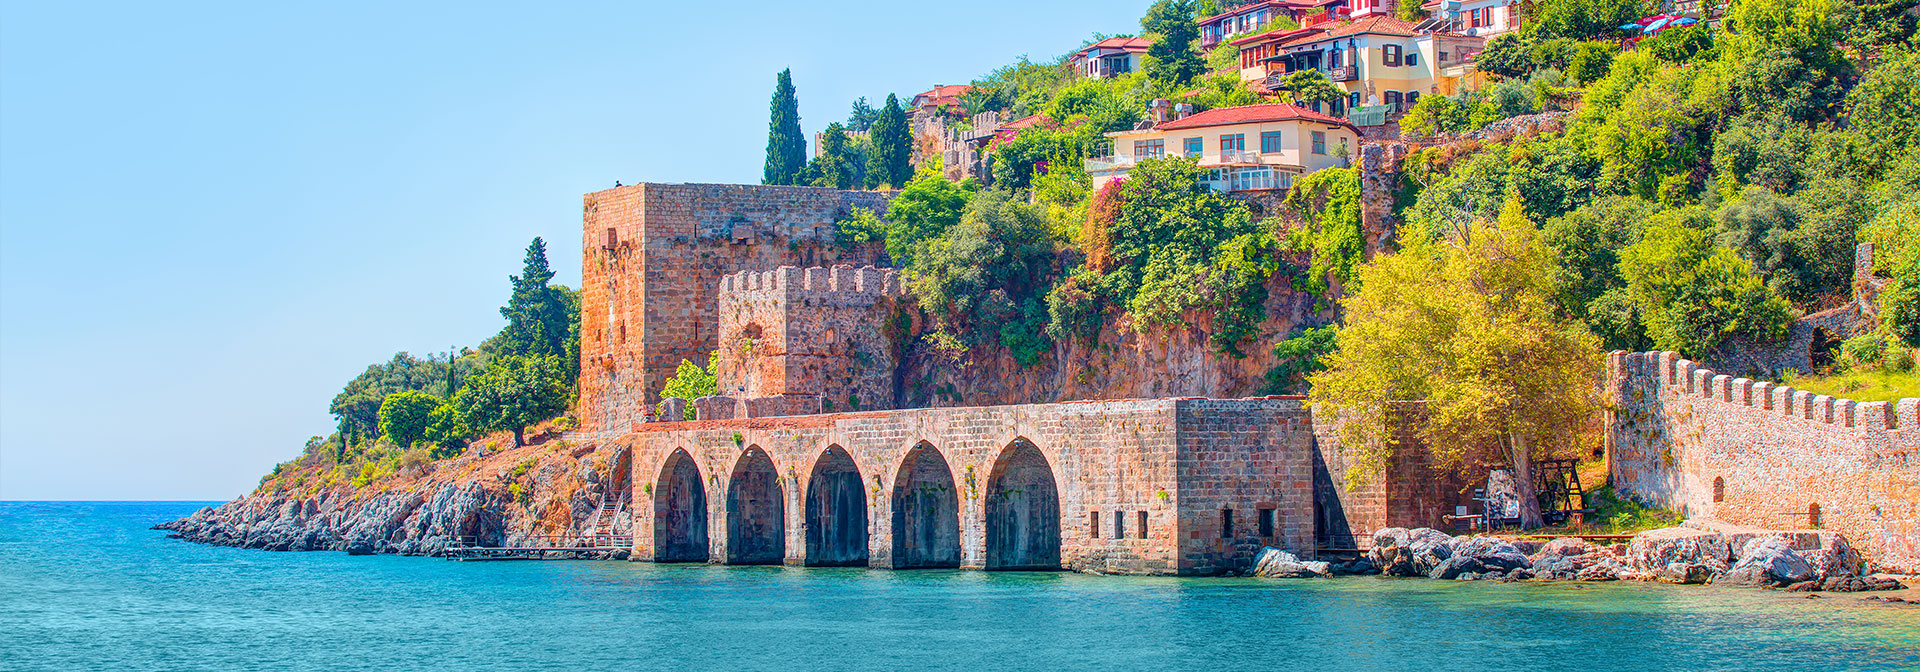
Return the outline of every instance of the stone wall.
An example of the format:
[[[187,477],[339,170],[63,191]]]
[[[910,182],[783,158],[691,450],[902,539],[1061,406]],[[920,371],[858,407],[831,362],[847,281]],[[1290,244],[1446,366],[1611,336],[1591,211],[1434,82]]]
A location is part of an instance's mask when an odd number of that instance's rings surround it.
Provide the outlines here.
[[[766,271],[785,265],[801,266],[873,263],[881,254],[876,247],[835,245],[833,224],[857,206],[883,211],[892,194],[803,187],[696,184],[638,184],[586,194],[583,199],[583,251],[580,416],[583,431],[594,433],[620,432],[646,417],[646,410],[683,358],[703,364],[718,342],[718,287],[721,276],[745,270]]]
[[[1879,289],[1886,281],[1876,276],[1873,270],[1873,244],[1862,243],[1856,246],[1852,287],[1853,297],[1847,304],[1797,319],[1790,324],[1786,338],[1775,342],[1758,342],[1736,337],[1705,356],[1706,363],[1724,371],[1748,375],[1778,376],[1787,371],[1810,372],[1834,361],[1816,362],[1815,354],[1824,348],[1829,350],[1828,356],[1838,358],[1838,341],[1872,330],[1878,316],[1876,301]]]
[[[751,406],[758,402],[764,409],[753,409],[741,417],[768,417],[775,408],[812,408],[814,412],[841,410],[878,410],[894,408],[895,374],[900,356],[898,345],[888,341],[886,323],[898,311],[905,316],[904,289],[896,272],[872,267],[798,268],[787,266],[768,272],[745,271],[722,277],[719,295],[719,341],[717,373],[721,395],[738,397]],[[813,396],[812,402],[779,398]]]
[[[877,567],[937,565],[949,546],[959,567],[992,568],[1013,540],[1044,552],[1051,539],[1061,568],[1142,574],[1204,574],[1247,567],[1259,546],[1272,545],[1312,555],[1312,422],[1298,399],[1166,399],[828,414],[770,418],[648,423],[618,441],[634,450],[635,559],[657,559],[656,549],[707,548],[703,559],[719,563],[741,556],[730,537],[779,530],[783,561],[789,564],[843,564],[862,555],[827,543],[846,537],[853,520],[864,529],[864,564]],[[742,513],[728,503],[757,501],[737,494],[736,474],[776,473],[783,524],[741,527],[741,515],[762,516],[765,507]],[[864,483],[859,511],[847,510],[847,482]],[[1261,528],[1261,509],[1273,510],[1268,531]],[[947,529],[908,528],[948,520]],[[741,482],[764,490],[762,475]],[[1026,485],[1010,489],[1003,481],[1017,478]],[[1230,534],[1222,525],[1228,514],[1234,521]]]
[[[1680,358],[1677,353],[1614,353],[1609,356],[1608,460],[1612,484],[1623,494],[1691,517],[1773,529],[1819,528],[1842,532],[1872,564],[1889,571],[1920,572],[1920,399],[1862,403],[1722,374]]]

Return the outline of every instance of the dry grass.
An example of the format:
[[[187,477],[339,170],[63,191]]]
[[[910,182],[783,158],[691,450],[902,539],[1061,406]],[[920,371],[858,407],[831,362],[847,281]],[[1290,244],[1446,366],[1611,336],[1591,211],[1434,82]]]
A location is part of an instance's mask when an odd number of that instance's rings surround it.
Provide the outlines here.
[[[1890,401],[1910,397],[1920,398],[1920,374],[1915,371],[1897,372],[1883,369],[1852,371],[1821,376],[1788,376],[1782,383],[1800,390],[1863,402],[1878,401]]]

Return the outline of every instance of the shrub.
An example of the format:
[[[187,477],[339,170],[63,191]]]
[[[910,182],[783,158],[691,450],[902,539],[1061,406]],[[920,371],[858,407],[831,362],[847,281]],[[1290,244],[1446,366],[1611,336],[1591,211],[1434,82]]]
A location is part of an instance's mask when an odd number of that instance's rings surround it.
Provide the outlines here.
[[[1878,366],[1882,363],[1884,351],[1884,341],[1878,333],[1870,333],[1844,340],[1841,347],[1842,358],[1849,369],[1862,369]]]

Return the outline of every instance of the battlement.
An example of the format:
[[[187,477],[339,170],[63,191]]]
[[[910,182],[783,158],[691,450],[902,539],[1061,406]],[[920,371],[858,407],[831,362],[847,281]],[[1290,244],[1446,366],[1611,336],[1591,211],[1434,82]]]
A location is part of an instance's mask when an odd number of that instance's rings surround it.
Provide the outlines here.
[[[787,265],[771,271],[742,271],[721,277],[720,288],[724,300],[726,294],[759,293],[776,293],[792,298],[816,298],[826,300],[842,298],[864,298],[870,301],[878,298],[902,296],[905,292],[897,271],[869,266],[855,268],[849,265],[802,268]]]
[[[1670,351],[1635,353],[1621,351],[1609,354],[1610,367],[1630,388],[1624,392],[1661,393],[1694,396],[1727,404],[1772,411],[1786,418],[1797,418],[1843,429],[1861,429],[1871,433],[1920,426],[1920,399],[1904,398],[1894,402],[1861,402],[1798,390],[1785,385],[1722,374]]]

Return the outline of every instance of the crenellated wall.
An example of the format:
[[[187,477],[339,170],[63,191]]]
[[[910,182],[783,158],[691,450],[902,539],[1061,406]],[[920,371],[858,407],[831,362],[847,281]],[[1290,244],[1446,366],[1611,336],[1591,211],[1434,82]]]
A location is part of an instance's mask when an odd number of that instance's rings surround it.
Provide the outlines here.
[[[1920,572],[1920,399],[1907,398],[1892,402],[1858,402],[1718,373],[1670,352],[1610,353],[1608,455],[1612,483],[1623,494],[1694,517],[1775,529],[1821,528],[1841,532],[1874,564],[1889,571]]]
[[[841,410],[875,410],[895,408],[895,376],[900,358],[899,347],[888,339],[887,320],[906,311],[899,301],[906,295],[897,273],[891,269],[846,266],[802,268],[786,266],[766,272],[746,271],[721,278],[719,296],[718,395],[739,398],[750,407],[744,418],[790,413],[770,411],[811,408],[813,412]]]

